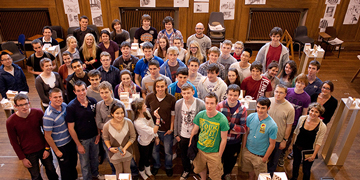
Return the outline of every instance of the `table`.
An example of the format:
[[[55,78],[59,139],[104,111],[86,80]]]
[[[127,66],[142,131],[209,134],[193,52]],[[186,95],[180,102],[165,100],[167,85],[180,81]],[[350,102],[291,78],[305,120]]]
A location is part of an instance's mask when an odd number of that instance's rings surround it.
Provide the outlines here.
[[[351,80],[351,84],[353,82],[360,72],[360,67],[357,72],[356,72],[354,76]],[[360,61],[360,55],[359,55],[357,57]]]
[[[321,64],[322,60],[324,56],[324,51],[322,48],[321,51],[318,51],[318,55],[317,56],[313,56],[311,52],[305,51],[305,47],[304,50],[301,56],[301,60],[299,66],[300,73],[305,73],[306,70],[308,66],[309,60],[310,58],[316,60]]]
[[[344,163],[352,145],[357,134],[360,129],[360,114],[359,112],[360,108],[355,108],[355,105],[347,98],[341,98],[340,104],[329,133],[325,143],[321,154],[324,159],[324,162],[328,165],[335,165],[342,166]],[[343,125],[350,110],[353,111],[351,116],[349,122],[342,139],[338,142],[340,142],[338,153],[334,152],[334,149],[341,130]]]

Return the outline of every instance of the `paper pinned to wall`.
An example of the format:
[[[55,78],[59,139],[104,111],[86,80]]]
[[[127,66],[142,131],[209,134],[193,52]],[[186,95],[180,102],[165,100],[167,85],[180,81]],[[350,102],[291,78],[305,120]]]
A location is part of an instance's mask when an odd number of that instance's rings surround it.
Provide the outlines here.
[[[360,1],[358,0],[350,0],[345,17],[344,18],[343,24],[357,24],[359,20],[360,10]]]
[[[97,26],[98,27],[103,27],[102,8],[101,10],[101,0],[90,0],[90,5],[92,20],[93,24]]]
[[[209,11],[209,3],[194,3],[194,13],[208,13]]]
[[[65,14],[80,14],[80,12],[78,0],[63,0],[64,10],[65,10]]]
[[[324,18],[333,18],[336,10],[336,6],[338,5],[334,4],[336,5],[329,5],[329,3],[326,7],[324,15]]]
[[[78,27],[79,25],[79,19],[78,14],[74,13],[70,13],[68,14],[67,15],[68,19],[69,27]]]
[[[319,28],[321,28],[332,27],[334,24],[334,20],[336,19],[332,18],[321,18],[320,21]]]
[[[340,4],[340,0],[326,0],[325,4],[333,5]]]
[[[174,7],[189,7],[189,0],[174,0]]]
[[[245,5],[260,4],[266,4],[266,0],[245,0]]]
[[[156,7],[156,1],[154,0],[140,0],[140,7]]]
[[[221,11],[224,15],[224,20],[234,20],[235,8],[235,0],[220,0],[220,13]]]

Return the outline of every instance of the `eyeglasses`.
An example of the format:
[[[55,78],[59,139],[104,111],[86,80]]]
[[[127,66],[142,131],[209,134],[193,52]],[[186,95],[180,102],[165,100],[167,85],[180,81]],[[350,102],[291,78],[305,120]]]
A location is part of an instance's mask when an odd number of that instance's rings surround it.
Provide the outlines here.
[[[21,107],[29,105],[29,103],[24,103],[26,104],[21,104],[15,106],[20,107]]]
[[[330,90],[330,88],[325,87],[321,87],[323,88],[321,89]]]
[[[242,49],[244,48],[236,47],[233,49]]]
[[[205,28],[194,28],[197,30],[203,30]]]
[[[1,62],[6,61],[10,61],[12,59],[10,58],[5,58],[7,59],[2,59]]]

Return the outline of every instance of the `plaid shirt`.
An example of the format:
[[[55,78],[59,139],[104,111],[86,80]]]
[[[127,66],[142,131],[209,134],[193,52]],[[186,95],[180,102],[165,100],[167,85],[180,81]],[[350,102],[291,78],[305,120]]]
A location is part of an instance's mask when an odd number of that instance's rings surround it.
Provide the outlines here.
[[[168,39],[170,47],[171,46],[176,46],[173,43],[173,42],[176,37],[181,38],[181,42],[183,45],[184,41],[183,43],[183,37],[180,31],[175,29],[173,29],[173,33],[169,36],[171,37],[169,39],[168,36],[166,34],[166,29],[162,30],[158,33],[157,39],[157,43],[159,43],[159,39],[161,39],[161,37],[166,36]]]
[[[216,106],[216,110],[217,110],[224,114],[227,118],[229,122],[235,124],[234,128],[229,130],[235,130],[235,132],[240,133],[238,134],[230,134],[230,131],[228,133],[227,137],[228,141],[238,140],[236,139],[240,138],[241,133],[242,134],[245,134],[247,130],[246,122],[247,112],[245,106],[239,101],[238,101],[240,104],[239,108],[232,114],[231,115],[229,104],[228,106],[227,100],[225,100],[221,102]]]

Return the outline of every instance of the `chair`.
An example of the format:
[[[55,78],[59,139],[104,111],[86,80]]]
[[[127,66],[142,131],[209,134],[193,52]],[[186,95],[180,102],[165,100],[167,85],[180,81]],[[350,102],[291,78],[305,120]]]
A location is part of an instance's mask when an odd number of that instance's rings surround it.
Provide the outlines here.
[[[64,48],[66,45],[66,40],[64,39],[64,35],[63,30],[61,26],[49,26],[53,29],[52,36],[53,39],[57,39],[58,43],[59,41],[60,48]]]
[[[20,52],[20,51],[17,45],[12,41],[10,41],[2,43],[1,47],[3,50],[7,50],[11,52],[12,53],[14,54],[10,55],[13,60],[14,64],[15,62],[24,61],[27,58],[26,57],[26,56]],[[23,66],[24,64],[24,62],[23,62]]]
[[[73,36],[73,33],[75,29],[80,28],[78,27],[69,27],[67,31],[67,37],[72,36]]]
[[[96,36],[97,42],[98,44],[99,42],[99,38],[100,36],[97,28],[96,25],[88,25],[88,27],[94,30],[96,34],[97,38]]]
[[[224,14],[221,12],[212,12],[210,15],[209,19],[207,35],[208,35],[212,42],[213,43],[218,44],[225,40],[225,29],[226,31],[224,24]]]
[[[140,27],[133,27],[129,29],[131,30],[129,32],[130,36],[130,43],[133,43],[134,42],[134,38],[136,30]]]
[[[324,43],[326,44],[326,48],[324,48],[325,51],[324,56],[324,60],[325,58],[326,52],[329,45],[331,45],[332,46],[331,51],[337,46],[339,46],[339,50],[338,57],[339,58],[341,47],[343,41],[337,38],[337,36],[336,29],[333,27],[327,27],[325,31],[326,32],[320,32],[319,34],[322,41],[320,45],[322,45],[322,43]]]
[[[299,60],[301,55],[301,50],[304,45],[306,44],[304,43],[309,43],[313,44],[314,43],[314,39],[311,38],[307,36],[307,27],[305,26],[300,26],[296,28],[294,34],[294,44],[298,44],[299,46]]]

